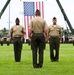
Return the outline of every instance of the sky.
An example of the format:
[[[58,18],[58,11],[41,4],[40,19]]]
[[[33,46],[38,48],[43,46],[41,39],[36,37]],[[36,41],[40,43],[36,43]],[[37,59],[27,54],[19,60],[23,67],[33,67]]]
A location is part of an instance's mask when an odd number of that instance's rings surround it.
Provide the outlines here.
[[[15,24],[15,21],[16,17],[19,17],[20,21],[20,24],[24,26],[24,16],[23,12],[24,14],[23,5],[23,1],[17,0],[11,0],[10,4],[6,9],[0,20],[0,29],[6,28],[9,29]],[[67,23],[66,23],[60,10],[57,4],[56,0],[48,0],[44,1],[44,18],[46,21],[48,25],[52,24],[52,19],[54,16],[57,17],[57,24],[58,24],[65,29],[67,28],[65,27],[68,27]],[[60,0],[60,1],[62,5],[69,20],[73,28],[74,28],[74,0]],[[1,0],[0,3],[0,13],[2,9],[7,0]],[[10,25],[9,22],[9,6],[10,8]],[[29,1],[27,0],[25,0],[27,1]],[[30,2],[31,0],[29,0]],[[33,0],[31,1],[35,1]]]

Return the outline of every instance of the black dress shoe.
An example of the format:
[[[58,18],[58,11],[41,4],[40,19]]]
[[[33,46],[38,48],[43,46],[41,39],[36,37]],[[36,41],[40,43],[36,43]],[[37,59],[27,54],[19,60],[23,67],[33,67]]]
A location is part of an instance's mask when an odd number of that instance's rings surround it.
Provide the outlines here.
[[[35,66],[34,66],[34,68],[39,68]]]
[[[55,60],[55,62],[58,62],[58,60]]]
[[[42,68],[42,64],[37,64],[38,66],[38,68]]]
[[[38,65],[34,65],[33,67],[35,68],[39,68]]]
[[[58,60],[51,60],[51,62],[58,62]]]
[[[39,68],[42,68],[42,65],[39,65]]]
[[[54,62],[54,60],[51,60],[51,62]]]
[[[21,62],[19,61],[14,61],[17,62]]]

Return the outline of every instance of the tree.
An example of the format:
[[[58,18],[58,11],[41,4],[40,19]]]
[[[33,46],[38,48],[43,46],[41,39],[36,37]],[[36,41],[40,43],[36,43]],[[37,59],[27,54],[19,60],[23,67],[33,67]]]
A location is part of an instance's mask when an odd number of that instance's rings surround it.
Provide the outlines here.
[[[5,28],[3,28],[2,31],[4,35],[4,37],[7,37],[8,33],[7,29]]]

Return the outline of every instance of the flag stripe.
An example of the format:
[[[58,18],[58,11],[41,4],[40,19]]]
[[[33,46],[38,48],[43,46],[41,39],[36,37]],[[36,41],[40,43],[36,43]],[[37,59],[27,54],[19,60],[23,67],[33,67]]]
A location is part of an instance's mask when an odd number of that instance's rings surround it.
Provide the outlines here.
[[[28,33],[29,33],[28,29],[29,23],[29,18],[31,17],[27,16],[27,39],[28,37]]]
[[[26,30],[26,17],[24,17],[24,27]]]
[[[42,16],[44,19],[44,2],[42,0]]]
[[[38,9],[38,2],[36,2],[36,5],[35,10]]]
[[[41,10],[41,2],[39,2],[39,10]]]

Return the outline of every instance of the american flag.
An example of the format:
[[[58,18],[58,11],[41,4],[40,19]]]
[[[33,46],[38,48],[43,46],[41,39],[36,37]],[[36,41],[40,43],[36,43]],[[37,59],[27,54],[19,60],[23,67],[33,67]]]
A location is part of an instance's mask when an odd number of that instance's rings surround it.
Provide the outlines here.
[[[35,14],[36,9],[39,9],[41,13],[41,17],[44,18],[44,2],[42,1],[38,2],[23,2],[24,8],[24,25],[26,32],[26,38],[28,38],[29,28],[29,24],[31,19],[33,19]]]

